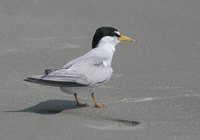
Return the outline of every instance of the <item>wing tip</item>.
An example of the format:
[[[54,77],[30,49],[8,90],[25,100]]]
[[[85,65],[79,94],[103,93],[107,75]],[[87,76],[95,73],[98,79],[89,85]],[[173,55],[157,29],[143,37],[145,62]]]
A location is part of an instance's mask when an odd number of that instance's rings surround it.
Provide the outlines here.
[[[42,79],[42,76],[30,76],[32,77],[28,77],[22,80],[24,80],[24,81],[38,84],[50,86],[63,87],[79,87],[88,86],[87,84],[83,84],[75,82],[63,81],[58,81],[50,80]]]
[[[36,78],[30,77],[26,77],[28,78],[22,79],[27,82],[37,83],[41,80]]]

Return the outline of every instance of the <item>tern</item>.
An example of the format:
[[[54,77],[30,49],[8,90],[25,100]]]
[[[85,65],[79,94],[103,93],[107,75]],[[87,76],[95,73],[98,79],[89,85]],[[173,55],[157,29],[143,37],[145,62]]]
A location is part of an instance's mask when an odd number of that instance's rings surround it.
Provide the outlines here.
[[[116,45],[122,41],[135,42],[136,40],[126,36],[120,34],[118,30],[112,27],[99,27],[96,31],[93,37],[92,44],[92,49],[85,54],[77,58],[70,61],[61,68],[56,70],[46,69],[43,75],[37,75],[28,77],[23,80],[30,82],[43,85],[58,87],[64,92],[70,94],[74,94],[77,106],[86,106],[87,104],[80,103],[77,93],[86,92],[90,93],[93,101],[94,107],[99,108],[105,107],[105,105],[101,103],[97,102],[96,97],[94,94],[94,89],[100,86],[109,81],[112,75],[113,71],[111,65]]]

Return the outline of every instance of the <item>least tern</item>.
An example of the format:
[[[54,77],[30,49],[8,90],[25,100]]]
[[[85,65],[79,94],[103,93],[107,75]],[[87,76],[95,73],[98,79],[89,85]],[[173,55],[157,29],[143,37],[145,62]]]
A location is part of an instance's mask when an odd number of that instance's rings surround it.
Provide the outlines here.
[[[70,94],[74,94],[77,106],[84,106],[87,104],[80,103],[78,98],[77,93],[86,92],[91,93],[92,100],[94,104],[94,107],[99,108],[104,107],[104,104],[98,103],[94,94],[94,89],[99,86],[107,82],[112,76],[113,70],[111,66],[113,55],[115,51],[115,48],[118,43],[122,41],[134,42],[135,40],[129,37],[120,34],[118,30],[112,27],[99,27],[96,31],[93,37],[92,46],[91,50],[85,54],[77,58],[70,61],[66,64],[60,69],[54,70],[49,69],[45,71],[43,75],[37,75],[29,77],[23,80],[43,85],[59,87],[63,92]]]

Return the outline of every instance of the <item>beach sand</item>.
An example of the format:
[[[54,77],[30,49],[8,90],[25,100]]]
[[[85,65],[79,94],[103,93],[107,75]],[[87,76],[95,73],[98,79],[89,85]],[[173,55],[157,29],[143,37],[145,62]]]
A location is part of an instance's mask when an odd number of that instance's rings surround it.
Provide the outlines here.
[[[200,0],[195,0],[190,1],[186,0],[165,1],[163,0],[104,0],[100,1],[96,0],[69,1],[63,0],[0,0],[0,116],[0,140],[7,140],[118,140],[200,140],[200,134],[200,43]],[[89,104],[89,106],[81,108],[76,107],[73,95],[68,95],[62,92],[57,88],[41,86],[28,83],[22,80],[28,76],[38,74],[42,74],[44,70],[50,68],[55,69],[61,67],[70,60],[85,53],[91,49],[91,42],[95,29],[102,26],[112,26],[117,28],[123,34],[133,37],[139,41],[135,44],[127,43],[122,43],[117,46],[112,65],[114,70],[113,76],[110,82],[98,89],[95,93],[99,101],[106,104],[107,108],[95,109],[92,105],[90,94],[79,94],[81,101]]]

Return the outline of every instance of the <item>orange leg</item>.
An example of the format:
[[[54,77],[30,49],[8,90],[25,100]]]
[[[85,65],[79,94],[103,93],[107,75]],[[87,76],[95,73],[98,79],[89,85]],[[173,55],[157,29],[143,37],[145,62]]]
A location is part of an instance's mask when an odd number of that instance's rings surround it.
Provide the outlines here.
[[[87,103],[80,103],[76,92],[75,94],[74,94],[77,105],[78,106],[87,106]]]
[[[105,107],[105,105],[97,102],[96,100],[96,96],[95,98],[94,93],[91,94],[91,95],[93,103],[94,103],[94,107],[97,108],[101,108]]]

